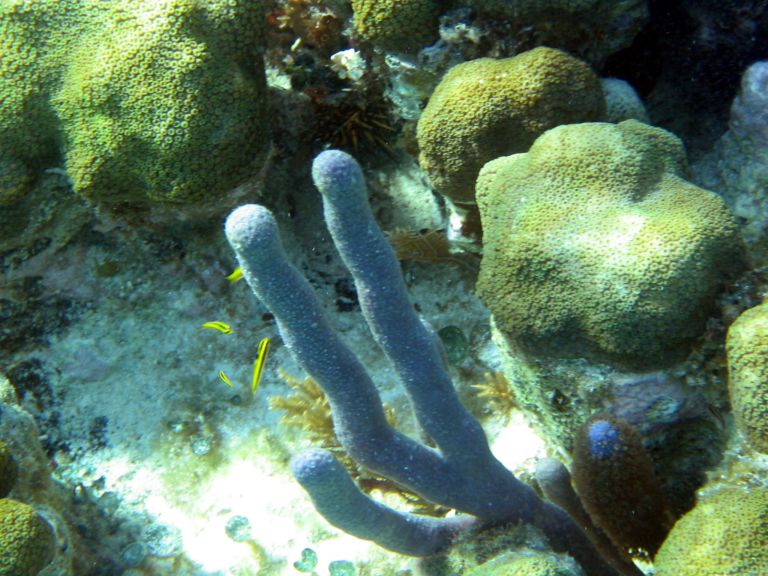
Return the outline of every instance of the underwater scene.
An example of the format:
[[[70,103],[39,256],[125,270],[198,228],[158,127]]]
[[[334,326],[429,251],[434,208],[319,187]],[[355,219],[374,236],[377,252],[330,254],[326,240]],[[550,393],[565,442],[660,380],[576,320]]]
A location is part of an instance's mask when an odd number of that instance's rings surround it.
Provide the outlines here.
[[[0,576],[768,576],[768,0],[0,0]]]

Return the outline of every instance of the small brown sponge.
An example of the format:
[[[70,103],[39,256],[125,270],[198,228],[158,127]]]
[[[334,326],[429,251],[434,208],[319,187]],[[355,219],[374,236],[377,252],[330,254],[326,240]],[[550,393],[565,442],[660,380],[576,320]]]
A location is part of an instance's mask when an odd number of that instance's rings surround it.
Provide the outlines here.
[[[699,501],[696,506],[676,523],[655,558],[656,576],[755,576],[768,574],[768,491],[763,487],[747,489],[727,487]]]
[[[738,428],[744,433],[752,447],[757,451],[768,454],[768,303],[764,303],[742,313],[730,327],[727,334],[726,345],[729,375],[729,388],[731,403]]]
[[[590,123],[557,127],[540,136],[527,153],[500,158],[485,165],[478,179],[477,196],[484,233],[485,246],[477,288],[479,295],[491,312],[500,331],[516,346],[534,356],[566,357],[581,356],[637,369],[661,366],[678,358],[702,330],[721,283],[744,269],[744,247],[734,219],[719,196],[683,180],[687,162],[681,141],[669,132],[631,120],[618,124]]]
[[[417,136],[420,149],[419,163],[437,189],[457,203],[474,203],[476,176],[486,162],[504,155],[526,151],[536,138],[545,131],[558,125],[604,119],[605,103],[600,81],[587,64],[559,50],[540,47],[513,57],[499,60],[483,58],[463,63],[451,68],[435,89],[418,123]]]
[[[34,576],[52,560],[54,548],[54,539],[52,529],[38,514],[32,507],[24,503],[9,499],[2,498],[0,504],[0,576]]]
[[[0,441],[0,498],[7,496],[14,485],[18,476],[18,467],[7,446],[1,439]]]
[[[627,422],[608,416],[597,416],[590,419],[579,431],[575,438],[573,460],[573,481],[575,489],[595,525],[605,532],[617,548],[624,551],[643,550],[652,556],[657,552],[674,521],[653,468],[651,459],[644,447],[640,436]]]
[[[440,2],[433,0],[352,0],[353,24],[357,35],[364,40],[386,50],[409,52],[415,52],[436,40],[438,33],[438,18],[441,10]]]
[[[527,551],[509,552],[500,555],[486,562],[467,572],[465,576],[582,576],[583,572],[576,562],[567,555],[559,555],[547,552]]]

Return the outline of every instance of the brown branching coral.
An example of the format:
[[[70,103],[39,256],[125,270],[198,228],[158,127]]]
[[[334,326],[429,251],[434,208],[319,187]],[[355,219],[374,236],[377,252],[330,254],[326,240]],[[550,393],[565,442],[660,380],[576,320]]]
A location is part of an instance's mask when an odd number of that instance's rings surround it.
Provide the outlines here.
[[[279,377],[293,390],[289,396],[272,396],[269,400],[270,409],[284,411],[281,421],[284,425],[299,429],[315,444],[333,453],[361,489],[367,493],[377,490],[383,493],[395,494],[402,498],[414,513],[440,517],[447,513],[448,509],[431,503],[386,478],[381,477],[357,464],[345,451],[335,435],[331,410],[326,395],[314,379],[308,376],[300,379],[278,368]],[[395,412],[390,406],[384,405],[386,416],[390,426],[395,424]]]

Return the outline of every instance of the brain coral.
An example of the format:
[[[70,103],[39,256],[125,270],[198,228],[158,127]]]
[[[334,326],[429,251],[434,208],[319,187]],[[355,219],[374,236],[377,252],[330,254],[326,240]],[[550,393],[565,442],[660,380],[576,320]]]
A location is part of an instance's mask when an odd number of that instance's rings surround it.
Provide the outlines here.
[[[53,165],[58,161],[60,133],[57,119],[49,104],[51,93],[57,86],[71,41],[82,28],[79,3],[53,1],[3,0],[0,4],[0,106],[0,205],[14,203],[29,191],[37,174],[44,168]]]
[[[540,134],[557,125],[602,119],[605,113],[605,102],[599,80],[586,64],[558,50],[542,47],[509,58],[498,60],[482,58],[457,65],[450,70],[435,89],[418,123],[417,136],[420,149],[419,163],[438,190],[458,203],[473,203],[476,177],[483,164],[502,155],[525,151]]]
[[[8,499],[0,499],[0,558],[0,576],[34,576],[52,560],[54,540],[51,528],[35,511],[32,507],[24,503]]]
[[[728,330],[726,342],[729,376],[729,388],[731,403],[739,429],[743,432],[754,449],[768,454],[768,303],[763,303],[742,313]]]
[[[353,25],[358,36],[371,43],[386,50],[413,52],[431,43],[437,38],[440,3],[434,0],[352,0],[353,16]]]
[[[655,559],[656,576],[754,576],[768,574],[768,491],[763,488],[748,490],[728,487],[700,501],[693,509],[677,522],[665,541]]]
[[[0,154],[0,195],[13,199],[22,195],[41,167],[50,167],[55,158],[63,156],[76,191],[89,198],[106,201],[134,201],[196,202],[214,200],[246,178],[267,147],[265,84],[263,70],[263,1],[240,0],[162,0],[148,4],[139,0],[40,0],[25,2],[12,0],[0,7],[0,48],[11,51],[12,58],[1,63],[0,118],[1,148],[15,151],[10,155]]]
[[[520,348],[534,355],[565,357],[576,355],[636,368],[659,366],[676,359],[701,331],[721,282],[742,270],[744,248],[734,219],[718,196],[683,180],[686,163],[682,142],[668,132],[631,120],[618,124],[590,123],[557,127],[540,136],[527,153],[500,158],[485,165],[478,179],[477,196],[484,231],[485,245],[477,292],[491,311],[501,332]]]

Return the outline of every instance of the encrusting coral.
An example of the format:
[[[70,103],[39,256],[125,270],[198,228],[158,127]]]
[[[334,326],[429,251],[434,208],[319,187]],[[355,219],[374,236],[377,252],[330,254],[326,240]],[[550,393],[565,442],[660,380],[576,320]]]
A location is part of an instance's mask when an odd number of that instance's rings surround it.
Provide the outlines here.
[[[228,218],[225,231],[251,289],[275,317],[283,340],[305,370],[324,388],[332,408],[336,434],[346,451],[361,464],[430,500],[468,514],[439,519],[398,512],[363,495],[331,452],[315,449],[297,455],[290,464],[295,477],[309,493],[317,510],[334,526],[399,553],[420,556],[432,554],[448,545],[458,532],[485,522],[527,522],[540,528],[556,550],[570,552],[589,574],[611,574],[615,571],[601,558],[578,526],[560,509],[540,499],[531,488],[520,481],[492,455],[481,426],[461,405],[443,363],[434,334],[423,325],[410,304],[396,257],[370,212],[362,171],[352,157],[338,150],[321,153],[313,163],[313,180],[323,196],[325,219],[335,244],[354,279],[362,312],[377,342],[391,362],[408,393],[421,428],[435,443],[437,450],[421,444],[390,427],[375,387],[364,367],[329,325],[308,283],[287,260],[279,240],[276,222],[270,212],[261,206],[249,205],[238,207]]]
[[[655,559],[656,576],[754,576],[768,574],[768,491],[763,487],[748,489],[733,487],[724,487],[702,498],[695,507],[677,522],[659,551]]]
[[[604,119],[605,103],[600,82],[588,65],[562,51],[544,47],[540,47],[507,59],[480,58],[452,67],[434,90],[417,126],[420,165],[438,191],[459,203],[474,203],[475,183],[478,173],[485,163],[501,156],[526,151],[533,141],[545,131],[558,125]]]
[[[53,556],[54,539],[52,529],[30,505],[3,497],[0,501],[0,576],[36,576],[40,570],[50,562]]]
[[[266,91],[262,59],[264,47],[264,4],[260,1],[230,0],[164,0],[149,7],[142,1],[42,0],[35,2],[4,1],[0,9],[0,47],[4,48],[0,71],[4,81],[0,90],[0,146],[4,151],[0,157],[0,195],[10,200],[21,198],[41,168],[50,166],[62,156],[76,192],[91,199],[107,202],[154,202],[199,203],[214,201],[250,176],[267,150]]]
[[[726,344],[729,380],[729,394],[737,426],[745,435],[750,445],[757,451],[768,454],[768,303],[764,303],[742,313],[730,327],[727,334]]]
[[[631,120],[619,124],[593,123],[560,126],[541,135],[527,153],[499,158],[485,165],[477,181],[477,198],[483,224],[485,249],[477,286],[479,295],[493,315],[496,325],[506,338],[536,357],[581,356],[632,368],[659,367],[680,357],[694,338],[700,334],[722,283],[740,273],[745,267],[744,247],[735,220],[719,196],[685,181],[686,158],[681,141],[664,130]]]

